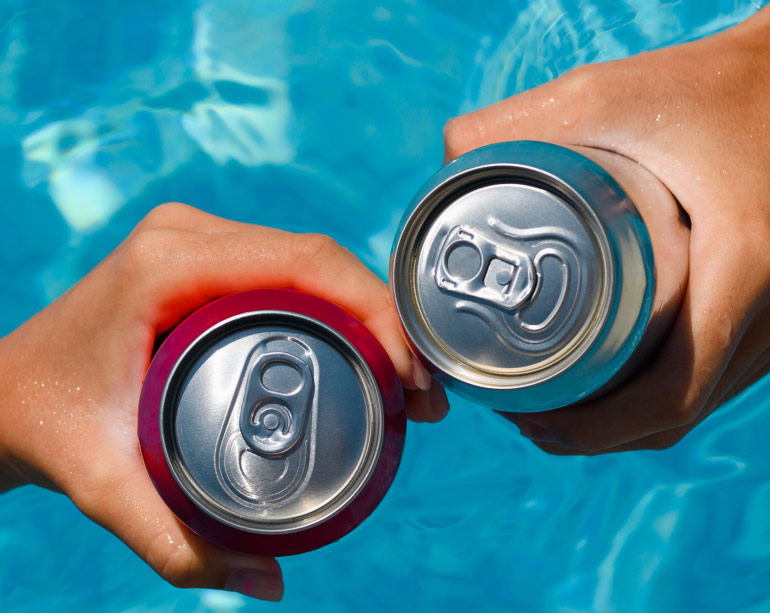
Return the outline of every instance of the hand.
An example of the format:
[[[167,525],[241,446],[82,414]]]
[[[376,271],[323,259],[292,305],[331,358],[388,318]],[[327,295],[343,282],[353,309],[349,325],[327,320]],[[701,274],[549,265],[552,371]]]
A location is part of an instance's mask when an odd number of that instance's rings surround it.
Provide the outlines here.
[[[417,420],[438,421],[449,409],[441,386],[430,386],[430,376],[410,357],[387,287],[348,251],[322,235],[301,235],[224,220],[180,204],[168,204],[153,210],[115,251],[67,293],[0,342],[0,437],[0,490],[30,482],[65,493],[89,517],[117,535],[162,576],[176,586],[223,588],[270,600],[280,600],[283,590],[281,571],[274,559],[233,553],[217,547],[192,533],[167,509],[150,480],[144,467],[137,439],[137,414],[140,391],[156,336],[177,324],[186,314],[220,295],[260,287],[293,287],[335,302],[360,319],[378,338],[393,361],[407,391],[408,415]]]
[[[761,377],[770,367],[770,9],[764,9],[743,24],[707,39],[614,62],[581,67],[549,83],[473,113],[451,120],[444,129],[447,160],[492,141],[537,140],[609,150],[644,165],[666,185],[690,218],[689,279],[678,315],[661,349],[641,372],[611,393],[595,401],[546,413],[505,415],[517,423],[522,433],[548,452],[559,454],[591,454],[640,449],[664,449],[674,444],[725,401]]]

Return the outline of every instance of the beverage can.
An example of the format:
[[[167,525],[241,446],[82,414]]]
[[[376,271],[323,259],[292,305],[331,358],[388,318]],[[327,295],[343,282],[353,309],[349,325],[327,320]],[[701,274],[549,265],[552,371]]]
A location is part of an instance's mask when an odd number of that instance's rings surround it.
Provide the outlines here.
[[[521,141],[495,144],[469,152],[445,166],[422,187],[405,214],[394,244],[390,274],[392,289],[405,334],[415,353],[440,382],[463,397],[499,410],[523,412],[541,411],[571,405],[613,385],[638,347],[651,318],[656,280],[651,238],[633,202],[608,172],[578,151],[546,143]]]
[[[291,289],[264,289],[225,296],[197,310],[172,331],[152,359],[140,398],[139,438],[146,467],[160,495],[180,520],[196,533],[224,547],[243,552],[268,555],[288,555],[308,551],[336,541],[360,524],[382,500],[395,476],[403,450],[406,424],[403,396],[397,374],[384,349],[362,323],[338,307],[319,298]]]

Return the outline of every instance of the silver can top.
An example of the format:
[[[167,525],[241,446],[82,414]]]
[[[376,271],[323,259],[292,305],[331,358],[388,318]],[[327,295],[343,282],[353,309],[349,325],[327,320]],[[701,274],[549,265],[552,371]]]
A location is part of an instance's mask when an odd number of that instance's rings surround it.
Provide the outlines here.
[[[342,510],[363,489],[376,466],[383,440],[382,403],[373,374],[360,354],[343,336],[321,322],[300,314],[278,311],[263,311],[243,314],[215,325],[195,341],[177,363],[164,392],[160,422],[164,452],[173,476],[191,500],[207,514],[232,527],[256,533],[275,534],[295,532],[323,522]]]
[[[418,304],[429,334],[438,341],[442,351],[472,368],[491,374],[522,377],[540,371],[557,362],[561,363],[586,341],[595,319],[600,313],[606,274],[602,264],[601,252],[584,214],[559,195],[531,185],[504,182],[484,186],[459,196],[437,214],[417,245],[415,278]]]
[[[574,151],[546,143],[514,142],[493,145],[468,153],[440,170],[420,191],[406,215],[395,244],[391,267],[391,280],[396,303],[408,338],[437,378],[459,393],[485,404],[511,410],[542,410],[568,404],[596,390],[614,374],[636,345],[647,321],[654,283],[649,239],[636,211],[619,186],[602,168]],[[495,392],[521,390],[515,398]],[[560,377],[580,363],[571,378]],[[601,337],[601,356],[592,356]]]

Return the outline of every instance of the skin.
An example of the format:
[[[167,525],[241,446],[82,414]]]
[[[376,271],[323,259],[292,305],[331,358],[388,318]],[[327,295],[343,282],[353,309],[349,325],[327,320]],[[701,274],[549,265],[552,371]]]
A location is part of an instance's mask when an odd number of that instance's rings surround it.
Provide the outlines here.
[[[387,350],[408,390],[408,413],[413,420],[438,421],[449,409],[442,391],[407,352],[387,288],[349,253],[324,236],[294,234],[223,220],[177,203],[156,208],[108,258],[67,293],[0,342],[0,492],[30,482],[64,493],[89,517],[117,535],[162,576],[176,586],[223,588],[274,601],[284,593],[280,569],[274,559],[225,552],[191,533],[166,509],[145,472],[136,438],[138,397],[156,335],[168,330],[192,310],[223,294],[260,287],[294,287],[336,302],[365,322]],[[689,218],[692,228],[687,247],[689,278],[681,289],[673,273],[670,296],[682,289],[683,299],[665,343],[646,367],[624,385],[600,400],[543,414],[509,414],[525,435],[550,453],[581,454],[669,447],[726,400],[770,369],[770,69],[770,10],[765,9],[744,24],[708,39],[615,62],[581,67],[550,83],[448,123],[445,130],[447,160],[482,145],[505,140],[532,139],[617,153],[644,166],[667,186]],[[663,257],[674,261],[677,244]]]
[[[409,418],[420,421],[439,421],[449,408],[443,391],[411,356],[404,341],[387,286],[348,251],[323,235],[301,235],[221,219],[181,204],[166,204],[153,210],[113,253],[63,296],[0,341],[0,492],[30,482],[65,494],[91,519],[117,535],[157,572],[175,586],[221,588],[268,600],[280,600],[284,590],[280,567],[273,558],[244,555],[221,549],[192,533],[167,509],[151,483],[142,461],[137,436],[137,414],[140,391],[156,336],[174,327],[185,315],[221,295],[262,287],[290,287],[309,292],[342,306],[365,324],[387,350],[405,386]]]
[[[770,9],[765,8],[741,25],[706,39],[613,62],[582,66],[549,83],[451,121],[445,126],[445,147],[447,160],[483,145],[508,140],[537,140],[616,153],[645,167],[669,189],[690,220],[691,230],[688,245],[689,275],[680,307],[662,346],[642,370],[607,396],[579,405],[538,414],[506,414],[538,447],[555,454],[592,454],[641,449],[664,449],[673,445],[724,402],[770,371],[770,68]],[[658,270],[665,270],[671,254],[659,255]]]

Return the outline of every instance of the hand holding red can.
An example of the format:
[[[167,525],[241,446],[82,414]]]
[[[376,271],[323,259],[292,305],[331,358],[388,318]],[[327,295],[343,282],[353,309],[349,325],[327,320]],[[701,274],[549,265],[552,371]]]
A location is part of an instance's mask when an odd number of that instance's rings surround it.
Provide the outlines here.
[[[303,553],[334,542],[358,526],[381,501],[395,477],[404,447],[406,423],[402,390],[391,361],[379,342],[360,322],[334,304],[297,290],[263,289],[227,295],[194,312],[173,331],[156,353],[145,379],[140,402],[139,436],[145,463],[156,488],[176,516],[198,534],[216,544],[242,553],[281,555]]]
[[[168,331],[190,313],[219,296],[259,287],[293,287],[337,304],[364,324],[386,351],[406,389],[407,414],[412,418],[435,421],[446,413],[446,400],[439,385],[424,392],[430,381],[424,372],[417,370],[403,341],[387,287],[350,253],[326,237],[295,234],[221,219],[176,203],[155,209],[112,254],[62,297],[0,341],[0,370],[5,377],[0,405],[0,490],[31,482],[67,494],[86,515],[121,538],[157,572],[176,586],[224,588],[271,600],[281,599],[283,584],[279,566],[271,557],[233,552],[196,535],[177,519],[153,486],[144,465],[137,436],[140,391],[157,335]]]

